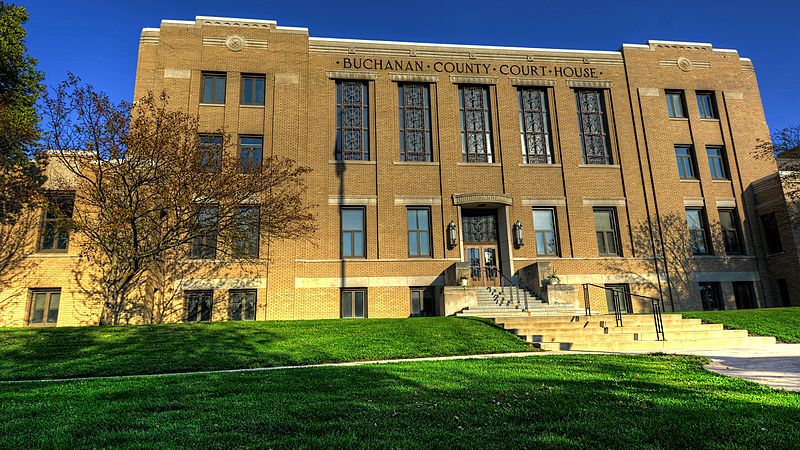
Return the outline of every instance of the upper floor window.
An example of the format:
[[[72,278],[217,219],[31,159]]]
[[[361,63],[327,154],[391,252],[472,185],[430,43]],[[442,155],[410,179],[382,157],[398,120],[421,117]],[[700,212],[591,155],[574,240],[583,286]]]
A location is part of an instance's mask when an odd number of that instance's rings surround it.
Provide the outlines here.
[[[537,256],[558,256],[558,245],[556,229],[555,212],[553,208],[534,208],[533,213],[533,221],[536,244],[536,248]]]
[[[598,252],[600,256],[620,256],[621,254],[619,243],[618,229],[615,209],[611,208],[595,208],[593,211],[596,231],[596,235],[598,247]]]
[[[213,290],[196,290],[194,291],[186,291],[186,322],[211,321],[212,313]]]
[[[706,148],[711,175],[712,179],[721,180],[725,180],[729,179],[727,163],[723,147],[712,147],[708,146]]]
[[[242,74],[241,101],[241,105],[247,105],[262,106],[265,102],[265,75],[260,75]]]
[[[256,290],[230,290],[229,320],[237,321],[246,320],[255,320],[256,312]]]
[[[242,206],[237,209],[236,224],[236,230],[233,242],[233,253],[235,257],[244,258],[256,258],[259,256],[260,228],[260,208],[257,206]]]
[[[691,146],[679,145],[675,147],[676,159],[679,177],[682,179],[696,179],[695,162],[693,149]]]
[[[683,91],[674,91],[666,90],[665,95],[667,104],[668,114],[669,118],[686,118],[687,115],[684,103]]]
[[[202,72],[201,103],[210,104],[225,104],[226,77],[226,73]]]
[[[336,138],[336,160],[370,160],[369,151],[370,147],[369,130],[369,95],[367,82],[354,80],[338,80],[336,84],[337,113],[336,118],[337,133]]]
[[[743,254],[744,251],[739,224],[738,216],[735,209],[719,209],[719,218],[726,254],[732,255]]]
[[[713,92],[697,92],[697,99],[699,114],[701,119],[714,119],[718,118],[714,96]]]
[[[199,138],[199,164],[200,168],[203,172],[216,173],[221,171],[222,159],[223,136],[218,134],[202,134]]]
[[[398,87],[399,111],[400,151],[400,161],[432,161],[432,147],[429,86],[425,84],[400,83]]]
[[[430,210],[427,208],[408,208],[408,240],[409,256],[416,257],[427,257],[431,256],[430,235]]]
[[[689,234],[691,251],[693,255],[707,255],[711,253],[707,223],[703,209],[699,208],[686,208],[686,217]]]
[[[576,97],[580,137],[583,154],[583,164],[612,164],[613,162],[609,148],[606,113],[604,106],[603,94],[601,90],[576,90]]]
[[[553,156],[551,150],[551,145],[546,93],[544,89],[528,88],[522,88],[518,89],[519,102],[521,138],[524,164],[548,164],[553,163]]]
[[[199,209],[195,216],[196,226],[196,235],[192,238],[190,257],[197,259],[212,259],[216,257],[217,238],[218,206],[206,206]]]
[[[770,213],[761,216],[760,218],[765,239],[767,246],[767,254],[775,254],[783,252],[783,249],[781,240],[780,231],[775,213]]]
[[[460,85],[459,90],[459,105],[461,121],[462,158],[463,162],[472,162],[493,163],[492,132],[490,119],[489,90],[487,86],[473,85]]]
[[[74,206],[74,194],[70,193],[54,193],[47,195],[47,203],[45,212],[42,221],[41,236],[39,244],[39,250],[43,252],[66,252],[68,248],[69,238],[69,230],[64,221],[72,217]]]
[[[263,154],[263,137],[259,136],[242,136],[239,139],[240,172],[245,173],[253,173],[257,172],[261,169]]]
[[[342,258],[363,258],[366,256],[365,235],[365,209],[361,207],[353,208],[341,208],[341,234]]]
[[[49,289],[47,290],[36,290],[32,291],[31,304],[28,319],[28,324],[34,326],[55,325],[57,321],[60,303],[60,289]]]

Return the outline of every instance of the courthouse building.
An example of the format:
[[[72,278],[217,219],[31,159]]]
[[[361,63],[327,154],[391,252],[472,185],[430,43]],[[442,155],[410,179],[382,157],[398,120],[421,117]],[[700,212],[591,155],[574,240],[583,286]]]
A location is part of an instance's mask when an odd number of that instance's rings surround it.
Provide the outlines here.
[[[519,284],[545,301],[583,307],[582,283],[590,283],[663,299],[666,310],[730,309],[800,304],[800,280],[766,259],[777,249],[769,236],[777,232],[771,218],[756,208],[753,183],[777,172],[775,162],[753,157],[759,139],[769,139],[753,64],[734,50],[714,48],[711,44],[663,41],[622,45],[618,51],[576,50],[380,41],[314,37],[304,28],[282,26],[268,20],[197,17],[194,21],[163,20],[159,28],[144,28],[140,40],[134,97],[165,90],[173,106],[198,116],[203,130],[230,132],[243,159],[281,154],[309,167],[307,202],[314,205],[318,232],[309,240],[263,243],[258,250],[265,263],[238,275],[236,270],[181,281],[182,305],[174,320],[293,319],[356,317],[405,317],[418,314],[449,314],[458,309],[463,291],[488,285]],[[29,257],[41,262],[19,287],[19,296],[2,315],[4,325],[93,323],[69,269],[80,249],[41,236]],[[649,304],[630,298],[620,306],[627,312],[648,311]],[[607,312],[606,295],[600,290],[592,296],[592,309]],[[680,244],[690,252],[682,263],[672,261]],[[784,248],[795,249],[792,234],[783,233]],[[796,252],[787,261],[797,267]]]

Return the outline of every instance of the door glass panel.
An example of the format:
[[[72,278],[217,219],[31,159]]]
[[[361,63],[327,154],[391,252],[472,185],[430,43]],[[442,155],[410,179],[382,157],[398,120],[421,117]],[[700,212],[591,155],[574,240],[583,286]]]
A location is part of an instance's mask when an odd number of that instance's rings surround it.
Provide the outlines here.
[[[481,263],[480,248],[467,248],[467,256],[470,267],[471,278],[474,280],[478,280],[481,279]]]
[[[484,247],[484,266],[486,270],[487,276],[490,279],[495,279],[497,275],[496,249],[488,247]]]
[[[421,311],[421,291],[417,290],[411,290],[411,315],[419,315]]]

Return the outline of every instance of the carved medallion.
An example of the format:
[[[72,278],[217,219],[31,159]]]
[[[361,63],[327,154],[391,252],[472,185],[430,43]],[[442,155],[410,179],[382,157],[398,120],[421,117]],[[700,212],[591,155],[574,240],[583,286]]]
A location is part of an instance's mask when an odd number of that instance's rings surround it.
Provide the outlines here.
[[[225,44],[228,49],[232,51],[241,51],[245,46],[245,40],[243,37],[236,35],[231,35],[226,38]]]
[[[679,57],[677,60],[677,64],[679,68],[683,71],[687,72],[693,69],[692,64],[690,60],[688,58],[684,57]]]

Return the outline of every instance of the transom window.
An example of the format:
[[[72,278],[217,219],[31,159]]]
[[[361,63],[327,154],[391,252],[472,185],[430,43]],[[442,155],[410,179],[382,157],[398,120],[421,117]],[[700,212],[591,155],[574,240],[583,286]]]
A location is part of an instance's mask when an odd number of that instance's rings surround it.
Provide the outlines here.
[[[547,106],[547,97],[544,89],[520,88],[518,92],[519,100],[521,137],[524,163],[529,164],[548,164],[553,163]]]
[[[716,105],[714,100],[714,96],[713,92],[697,92],[697,99],[699,114],[701,119],[714,119],[718,118],[716,110]]]
[[[64,221],[72,217],[74,206],[74,194],[70,193],[53,193],[47,195],[47,204],[42,223],[41,236],[39,244],[39,250],[43,252],[66,252],[68,248],[69,238],[69,230]]]
[[[708,238],[708,228],[703,209],[699,208],[687,208],[686,211],[687,224],[689,232],[691,251],[693,255],[707,255],[711,253],[710,244]]]
[[[260,207],[256,206],[242,206],[237,209],[236,224],[236,231],[233,242],[233,253],[234,257],[245,258],[257,258],[259,254],[260,230]]]
[[[217,238],[218,206],[206,206],[200,208],[196,214],[196,230],[196,235],[193,237],[191,246],[190,257],[196,259],[212,259],[216,257]]]
[[[459,102],[462,130],[461,134],[462,144],[462,161],[467,162],[493,163],[492,135],[489,104],[489,90],[487,86],[461,85],[459,89]]]
[[[57,322],[60,303],[60,289],[54,289],[52,290],[34,290],[31,294],[31,303],[28,324],[32,326],[38,326],[55,325]]]
[[[429,86],[425,84],[413,83],[400,83],[398,87],[399,112],[400,148],[400,161],[432,161],[432,148]]]
[[[427,257],[431,256],[430,239],[430,210],[426,208],[408,208],[408,240],[409,256],[416,257]]]
[[[239,138],[240,168],[241,173],[256,173],[261,169],[263,156],[263,137],[259,136],[243,136]]]
[[[242,84],[241,105],[248,105],[261,106],[265,104],[265,75],[242,74]]]
[[[256,290],[230,290],[229,320],[237,321],[246,320],[255,320],[256,316],[256,301],[257,295]]]
[[[225,104],[226,73],[220,73],[204,72],[202,74],[201,103],[212,104]]]
[[[676,159],[679,177],[682,179],[696,179],[695,164],[693,150],[691,146],[675,146]]]
[[[199,137],[199,166],[201,171],[211,173],[217,173],[221,171],[222,159],[223,136],[218,134],[201,134]]]
[[[341,291],[341,307],[340,312],[341,318],[367,318],[367,293],[365,289],[345,289]]]
[[[712,179],[723,180],[729,179],[726,160],[724,150],[722,147],[710,147],[706,147],[710,171]]]
[[[497,218],[495,214],[489,213],[479,210],[467,211],[462,209],[462,225],[463,239],[465,243],[471,243],[475,244],[486,243],[498,243]]]
[[[576,97],[581,144],[583,153],[583,164],[612,164],[613,162],[609,149],[610,145],[608,140],[607,123],[602,90],[576,90]]]
[[[743,254],[744,252],[739,224],[738,216],[735,209],[719,209],[719,218],[726,254],[732,255]]]
[[[617,256],[621,255],[619,244],[617,224],[616,213],[615,209],[611,208],[595,208],[593,211],[596,231],[596,235],[598,247],[598,252],[600,256]]]
[[[360,208],[341,208],[341,234],[342,258],[363,258],[366,256],[365,245],[365,209]]]
[[[533,220],[536,243],[537,256],[557,256],[559,253],[556,229],[555,212],[553,208],[533,208]]]
[[[686,110],[684,105],[683,96],[683,91],[676,91],[666,90],[665,94],[668,112],[668,117],[673,118],[687,118]]]
[[[196,290],[194,291],[186,291],[186,322],[211,321],[212,313],[213,290]]]
[[[364,81],[349,81],[341,80],[336,82],[337,96],[337,113],[336,160],[370,160],[369,150],[370,146],[369,131],[369,103],[368,84]]]

